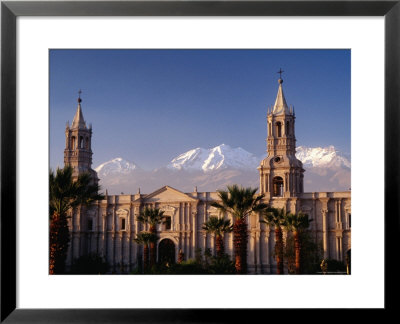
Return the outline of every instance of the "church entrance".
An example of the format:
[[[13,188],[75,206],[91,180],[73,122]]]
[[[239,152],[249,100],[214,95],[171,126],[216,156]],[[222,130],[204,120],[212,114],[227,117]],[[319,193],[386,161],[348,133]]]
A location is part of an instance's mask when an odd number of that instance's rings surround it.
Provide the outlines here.
[[[167,263],[171,264],[175,263],[175,245],[172,240],[168,239],[164,239],[159,243],[158,250],[158,258],[159,262],[163,264]]]

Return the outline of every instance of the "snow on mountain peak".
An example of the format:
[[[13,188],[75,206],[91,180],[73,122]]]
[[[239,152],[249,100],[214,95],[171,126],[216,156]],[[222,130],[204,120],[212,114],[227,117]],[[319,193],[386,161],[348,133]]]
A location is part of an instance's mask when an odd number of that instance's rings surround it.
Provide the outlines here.
[[[175,157],[165,168],[175,170],[199,171],[206,172],[228,169],[245,170],[256,170],[263,157],[258,157],[248,152],[240,147],[233,148],[226,144],[207,149],[199,147],[190,150]],[[297,147],[296,157],[303,162],[304,168],[325,168],[337,170],[342,168],[349,169],[351,168],[350,158],[338,151],[333,145],[325,147],[315,147],[313,148],[301,146]],[[100,165],[95,169],[100,177],[120,174],[125,175],[129,174],[135,170],[141,170],[137,165],[122,158],[118,157],[111,160]]]
[[[312,148],[300,146],[296,148],[296,157],[303,162],[304,166],[321,167],[342,167],[351,168],[351,162],[333,146],[332,145],[323,148],[319,147]]]
[[[210,171],[228,168],[229,167],[239,169],[256,168],[259,162],[255,156],[239,147],[237,148],[232,148],[228,145],[222,144],[211,149],[197,148],[186,152],[173,159],[166,168],[180,170],[201,170],[205,172]]]
[[[132,172],[133,170],[137,170],[138,166],[135,164],[124,159],[120,157],[117,157],[100,165],[97,167],[95,169],[99,176],[106,176],[112,174],[128,174]]]

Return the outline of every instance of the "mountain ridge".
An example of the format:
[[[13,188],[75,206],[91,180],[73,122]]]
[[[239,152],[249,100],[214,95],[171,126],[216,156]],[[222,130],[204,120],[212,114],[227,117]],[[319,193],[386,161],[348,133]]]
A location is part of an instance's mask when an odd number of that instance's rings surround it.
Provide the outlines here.
[[[258,187],[259,183],[257,168],[260,162],[266,155],[259,157],[239,147],[233,148],[225,144],[210,148],[195,148],[178,155],[167,164],[158,169],[146,170],[134,163],[119,157],[103,163],[95,168],[101,181],[101,187],[111,189],[115,192],[123,191],[136,192],[138,187],[149,192],[167,184],[184,191],[191,192],[196,185],[202,191],[214,191],[230,184],[236,183],[246,186]],[[350,189],[351,163],[349,158],[331,145],[326,147],[316,147],[312,148],[301,146],[297,147],[296,157],[303,162],[303,166],[306,171],[305,176],[305,191],[341,191]]]

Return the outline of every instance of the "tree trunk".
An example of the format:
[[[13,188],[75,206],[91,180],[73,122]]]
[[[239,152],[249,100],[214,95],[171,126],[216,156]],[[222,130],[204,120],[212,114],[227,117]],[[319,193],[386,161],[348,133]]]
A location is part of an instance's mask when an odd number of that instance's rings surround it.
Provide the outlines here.
[[[143,255],[144,263],[143,261],[144,265],[144,273],[146,273],[148,269],[149,265],[149,247],[146,243],[144,246]]]
[[[297,274],[301,274],[301,247],[299,233],[298,231],[294,231],[293,236],[294,236],[295,250],[295,273]]]
[[[216,238],[216,254],[219,258],[223,256],[224,254],[224,244],[222,235],[217,235]]]
[[[65,267],[68,250],[69,242],[70,241],[68,224],[66,215],[60,215],[57,213],[55,211],[50,221],[49,254],[49,274],[61,274],[65,272]]]
[[[283,264],[283,244],[282,231],[280,226],[275,226],[275,250],[276,254],[277,270],[277,274],[282,274],[284,273]]]
[[[247,241],[248,237],[247,230],[247,225],[245,219],[239,218],[235,220],[235,223],[233,228],[234,236],[235,260],[235,266],[237,274],[243,274],[247,273]]]
[[[151,242],[150,245],[150,268],[152,268],[156,263],[156,244],[155,242]],[[156,227],[152,225],[151,227],[150,225],[150,233],[157,234]]]

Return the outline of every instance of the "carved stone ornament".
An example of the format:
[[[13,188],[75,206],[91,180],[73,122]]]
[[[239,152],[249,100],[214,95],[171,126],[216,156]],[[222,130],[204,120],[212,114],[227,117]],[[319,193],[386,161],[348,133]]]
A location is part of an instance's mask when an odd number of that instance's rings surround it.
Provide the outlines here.
[[[173,206],[167,205],[168,206],[163,206],[159,209],[165,213],[171,213],[173,216],[178,208]]]
[[[121,209],[121,208],[117,210],[116,213],[118,216],[119,217],[124,217],[128,216],[129,212],[129,210],[127,209]]]

